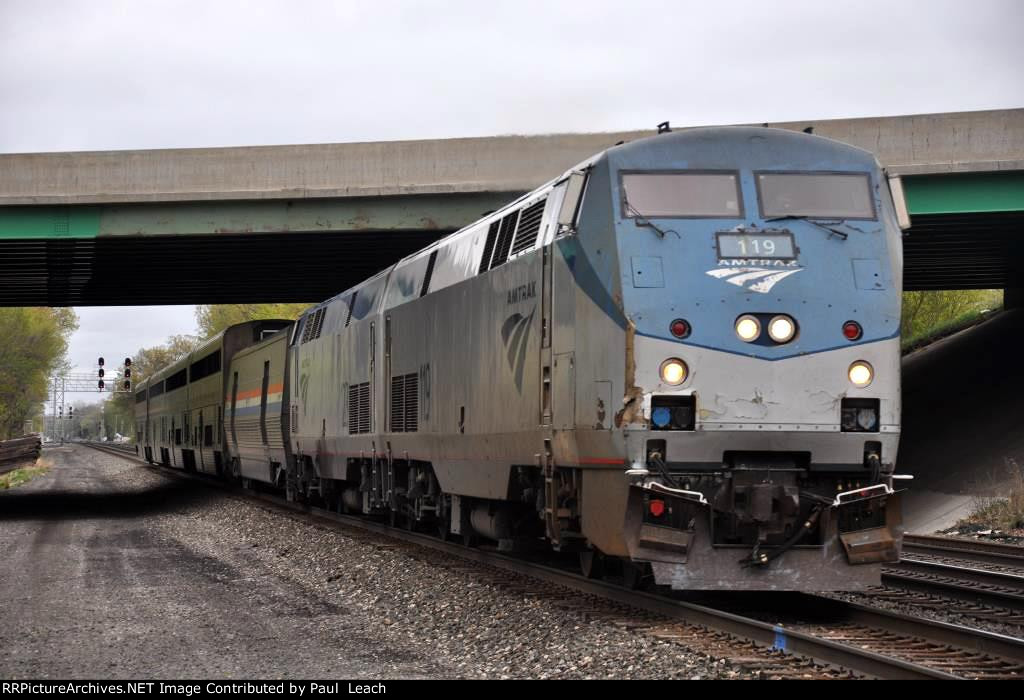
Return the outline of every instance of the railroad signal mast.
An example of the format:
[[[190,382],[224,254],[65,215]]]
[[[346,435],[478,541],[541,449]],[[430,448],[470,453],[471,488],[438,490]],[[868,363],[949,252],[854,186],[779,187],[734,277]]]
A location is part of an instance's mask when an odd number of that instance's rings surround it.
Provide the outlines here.
[[[111,393],[129,393],[132,389],[132,359],[129,357],[124,358],[123,366],[119,371],[115,371],[115,378],[110,388]],[[97,361],[97,386],[99,391],[102,392],[107,389],[107,377],[105,367],[105,358],[99,357]]]
[[[67,413],[66,420],[71,421],[73,417],[73,408],[65,402],[65,393],[87,393],[108,391],[112,394],[123,394],[132,392],[132,359],[128,357],[124,358],[123,367],[113,371],[113,378],[107,375],[104,357],[99,357],[97,361],[97,369],[95,373],[64,373],[51,378],[52,394],[52,413],[49,419],[51,438],[63,442],[65,421],[64,408],[67,405]],[[108,388],[107,380],[113,380]]]

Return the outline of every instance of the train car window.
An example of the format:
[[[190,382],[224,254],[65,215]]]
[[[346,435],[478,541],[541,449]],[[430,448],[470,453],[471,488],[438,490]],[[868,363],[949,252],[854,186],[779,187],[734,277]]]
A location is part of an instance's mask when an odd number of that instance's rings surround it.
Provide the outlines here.
[[[658,173],[623,173],[622,178],[623,206],[625,215],[629,218],[742,218],[743,212],[738,177],[735,173],[662,172]]]
[[[876,217],[870,186],[870,176],[866,173],[757,173],[756,177],[762,217],[775,217],[798,216],[851,219],[872,219]]]
[[[182,387],[188,383],[187,374],[187,369],[183,369],[171,375],[165,380],[166,390],[169,392]]]
[[[189,372],[190,376],[189,382],[193,382],[221,371],[221,354],[219,349],[191,364]]]

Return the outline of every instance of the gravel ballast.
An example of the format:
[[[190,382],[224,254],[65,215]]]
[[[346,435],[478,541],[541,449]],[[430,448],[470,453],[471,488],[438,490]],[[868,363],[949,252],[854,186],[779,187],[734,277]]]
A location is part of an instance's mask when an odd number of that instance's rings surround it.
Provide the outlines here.
[[[15,603],[0,613],[0,675],[7,677],[161,677],[566,678],[732,678],[752,676],[704,654],[559,607],[556,600],[496,585],[473,575],[472,565],[432,561],[428,550],[310,523],[192,482],[186,482],[114,456],[77,446],[53,451],[55,466],[51,473],[0,501],[4,522],[0,541],[13,556],[34,557],[33,565],[10,565],[0,581],[0,592]],[[51,533],[44,547],[33,533],[41,527]]]

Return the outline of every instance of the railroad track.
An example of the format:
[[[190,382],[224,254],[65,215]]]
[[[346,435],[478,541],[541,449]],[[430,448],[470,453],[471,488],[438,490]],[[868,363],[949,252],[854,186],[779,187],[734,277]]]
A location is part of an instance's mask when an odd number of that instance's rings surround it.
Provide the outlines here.
[[[988,622],[992,622],[1024,628],[1024,548],[1006,544],[970,541],[933,536],[907,535],[900,564],[884,567],[882,579],[885,588],[872,592],[876,598],[965,616]]]
[[[1024,624],[1024,574],[995,571],[966,566],[956,563],[910,558],[903,558],[898,565],[888,566],[883,570],[882,582],[886,587],[926,593],[934,593],[990,608],[1005,610],[1016,614],[1014,620],[1016,624]]]
[[[915,535],[905,534],[903,541],[903,553],[907,554],[956,559],[998,567],[1002,567],[1006,570],[1020,572],[1024,571],[1024,547],[1010,544],[927,535]]]
[[[728,611],[733,602],[701,604],[676,596],[630,590],[606,581],[596,581],[546,563],[533,562],[486,549],[465,547],[425,534],[392,527],[380,522],[288,502],[276,495],[246,491],[178,470],[150,465],[130,451],[106,445],[89,444],[94,448],[139,462],[165,474],[198,481],[295,518],[326,527],[339,527],[378,542],[382,536],[439,566],[470,571],[481,580],[525,595],[544,598],[587,619],[601,618],[634,632],[675,643],[710,656],[727,659],[735,668],[751,670],[770,678],[830,678],[854,675],[895,679],[1024,679],[1024,640],[967,627],[929,620],[809,594],[772,594],[772,601],[784,600],[791,609],[815,613],[813,620],[790,616],[782,623],[760,619],[774,614],[760,610],[755,617]]]

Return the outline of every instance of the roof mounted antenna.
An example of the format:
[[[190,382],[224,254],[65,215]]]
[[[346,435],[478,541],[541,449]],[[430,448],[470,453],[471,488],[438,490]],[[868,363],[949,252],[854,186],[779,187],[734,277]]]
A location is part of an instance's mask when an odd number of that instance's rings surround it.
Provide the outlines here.
[[[670,126],[670,121],[665,121],[657,124],[657,133],[659,134],[666,133],[670,133],[672,130]]]

